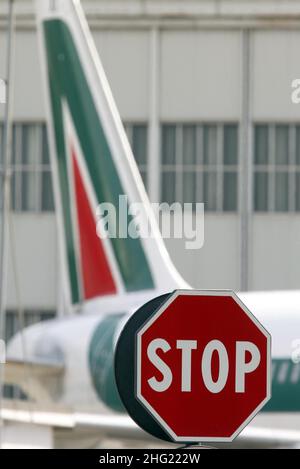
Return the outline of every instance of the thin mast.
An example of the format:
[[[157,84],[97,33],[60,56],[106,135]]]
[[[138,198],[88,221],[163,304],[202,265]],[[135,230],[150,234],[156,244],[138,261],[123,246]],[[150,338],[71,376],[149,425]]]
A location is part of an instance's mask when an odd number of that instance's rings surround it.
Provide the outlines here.
[[[6,297],[7,275],[7,265],[8,251],[7,247],[8,229],[8,219],[10,208],[11,165],[11,160],[12,120],[11,121],[12,112],[13,69],[12,65],[14,30],[14,0],[8,0],[8,17],[7,40],[6,86],[6,98],[4,124],[3,140],[1,149],[3,158],[2,163],[2,172],[1,176],[2,182],[1,192],[2,208],[0,228],[0,339],[5,340],[5,325]],[[0,446],[2,446],[2,405],[3,391],[4,387],[3,378],[3,366],[0,366]]]

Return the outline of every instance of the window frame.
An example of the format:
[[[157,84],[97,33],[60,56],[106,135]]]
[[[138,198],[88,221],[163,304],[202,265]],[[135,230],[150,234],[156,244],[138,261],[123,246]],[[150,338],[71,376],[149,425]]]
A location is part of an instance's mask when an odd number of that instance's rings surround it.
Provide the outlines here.
[[[49,201],[51,201],[48,208],[43,207],[43,178],[46,173],[50,177],[52,186],[52,174],[49,151],[49,147],[46,124],[46,121],[30,120],[17,120],[13,122],[12,135],[12,154],[11,167],[12,171],[11,192],[11,205],[13,213],[53,213],[55,209],[54,202],[53,185]],[[34,161],[28,162],[24,161],[24,150],[23,146],[25,131],[26,128],[33,129],[36,134],[33,144],[35,148],[35,152]],[[32,207],[28,206],[26,208],[25,204],[28,199],[23,198],[23,191],[25,175],[33,175],[35,186],[33,190],[33,202]],[[48,148],[48,163],[44,163],[44,137]],[[0,122],[1,127],[3,130],[3,122]],[[0,170],[2,170],[2,164],[0,161]]]
[[[300,209],[297,209],[297,175],[300,175],[300,160],[297,164],[296,154],[297,150],[297,128],[300,133],[300,125],[295,122],[284,122],[278,121],[274,122],[256,121],[253,124],[253,212],[256,214],[262,214],[266,213],[279,214],[298,213]],[[287,163],[282,163],[278,164],[276,161],[276,130],[281,126],[287,127],[288,135],[288,146]],[[267,153],[267,162],[264,164],[256,163],[256,129],[261,126],[267,126],[267,136],[268,142]],[[278,194],[276,187],[276,177],[280,174],[287,174],[287,209],[284,210],[276,208],[276,202]],[[257,189],[256,184],[256,176],[259,174],[267,174],[267,199],[265,209],[258,209],[256,202]]]
[[[195,195],[193,205],[197,202],[203,202],[205,187],[205,174],[211,173],[216,175],[216,188],[217,188],[215,209],[205,208],[206,212],[217,213],[237,213],[239,209],[238,206],[238,185],[240,157],[239,156],[239,122],[235,121],[226,121],[222,122],[216,121],[194,121],[190,122],[186,121],[179,122],[163,121],[160,126],[161,130],[161,170],[162,176],[161,189],[161,202],[165,202],[163,195],[164,173],[174,173],[175,187],[175,202],[184,202],[183,197],[183,185],[184,173],[189,171],[197,173],[195,188]],[[183,157],[184,152],[183,145],[183,135],[184,127],[194,126],[196,135],[196,160],[194,165],[184,164]],[[216,160],[216,164],[210,164],[204,163],[204,135],[205,129],[211,126],[216,128],[217,149]],[[236,154],[236,164],[225,164],[224,136],[226,126],[234,125],[237,131]],[[227,173],[236,173],[235,208],[229,210],[225,209],[224,186],[224,175]],[[175,163],[169,164],[164,163],[164,130],[169,126],[175,129]],[[204,200],[205,207],[208,203]]]

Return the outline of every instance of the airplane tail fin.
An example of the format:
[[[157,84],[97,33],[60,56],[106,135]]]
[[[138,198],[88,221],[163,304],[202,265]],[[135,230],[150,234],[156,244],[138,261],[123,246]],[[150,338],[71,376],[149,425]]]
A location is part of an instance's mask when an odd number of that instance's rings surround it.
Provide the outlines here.
[[[107,295],[114,295],[147,290],[169,291],[184,284],[170,260],[159,233],[155,218],[153,214],[105,75],[79,1],[75,0],[36,0],[37,20],[42,53],[42,64],[48,104],[48,126],[54,190],[65,277],[70,304],[76,305],[84,301]],[[120,196],[127,196],[127,206],[134,203],[142,204],[144,208],[139,225],[150,226],[153,236],[146,238],[138,236],[120,236]],[[96,232],[97,208],[102,203],[111,204],[116,210],[116,236],[99,237]],[[127,226],[135,222],[130,212],[126,219]]]

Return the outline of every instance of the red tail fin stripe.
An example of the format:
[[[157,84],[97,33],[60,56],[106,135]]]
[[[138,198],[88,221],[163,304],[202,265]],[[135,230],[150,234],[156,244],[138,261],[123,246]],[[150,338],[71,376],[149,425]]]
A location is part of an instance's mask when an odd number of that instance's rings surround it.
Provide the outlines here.
[[[74,178],[74,183],[76,198],[76,204],[80,246],[81,269],[83,280],[83,291],[85,300],[91,299],[95,297],[104,295],[115,294],[117,290],[107,259],[101,239],[97,236],[96,229],[96,223],[84,186],[77,160],[74,148],[71,148]]]

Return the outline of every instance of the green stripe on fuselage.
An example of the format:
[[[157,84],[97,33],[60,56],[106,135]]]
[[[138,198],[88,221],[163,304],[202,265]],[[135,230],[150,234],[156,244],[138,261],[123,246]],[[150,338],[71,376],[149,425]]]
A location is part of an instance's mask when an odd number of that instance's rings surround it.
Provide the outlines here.
[[[119,326],[120,322],[123,318],[125,314],[109,315],[100,322],[93,333],[89,349],[88,362],[89,360],[89,368],[93,384],[98,397],[103,402],[109,407],[119,412],[124,412],[125,410],[119,395],[116,384],[114,370],[114,356],[116,337],[116,332]]]
[[[291,359],[285,358],[280,359],[272,359],[272,397],[263,409],[264,412],[300,412],[300,363],[294,363]]]
[[[116,209],[118,218],[119,195],[123,195],[124,193],[103,128],[100,121],[72,36],[68,27],[63,21],[57,19],[44,21],[44,30],[47,53],[49,79],[51,84],[51,97],[53,114],[55,125],[56,146],[60,176],[60,188],[63,200],[63,207],[65,219],[65,240],[67,244],[68,258],[72,290],[72,298],[74,303],[78,302],[79,294],[78,282],[76,285],[76,269],[74,243],[74,238],[70,216],[70,200],[68,200],[68,181],[66,167],[66,153],[62,111],[62,99],[66,102],[70,111],[93,186],[99,203],[111,203]],[[136,291],[154,288],[153,280],[140,238],[111,238],[113,249],[125,287],[127,291]],[[128,224],[132,222],[132,217],[128,214]]]

